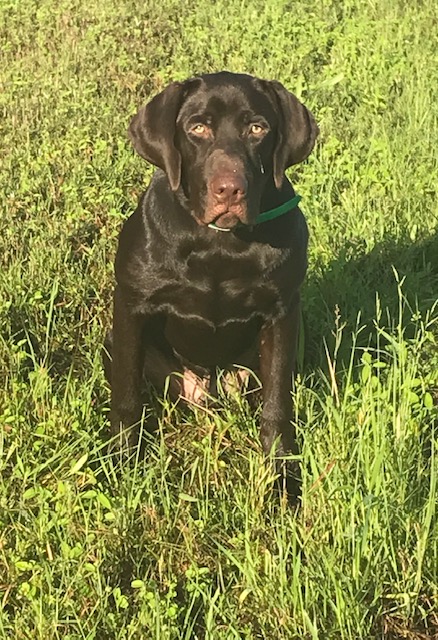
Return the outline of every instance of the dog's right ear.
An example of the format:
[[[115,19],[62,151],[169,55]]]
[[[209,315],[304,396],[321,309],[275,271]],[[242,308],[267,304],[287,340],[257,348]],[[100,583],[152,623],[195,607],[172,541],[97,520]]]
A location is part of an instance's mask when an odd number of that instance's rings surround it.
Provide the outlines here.
[[[181,156],[175,145],[176,120],[184,97],[184,83],[174,82],[151,100],[146,106],[141,108],[132,119],[128,129],[128,135],[135,149],[143,158],[162,169],[166,172],[171,187],[174,192],[178,189],[181,179]]]

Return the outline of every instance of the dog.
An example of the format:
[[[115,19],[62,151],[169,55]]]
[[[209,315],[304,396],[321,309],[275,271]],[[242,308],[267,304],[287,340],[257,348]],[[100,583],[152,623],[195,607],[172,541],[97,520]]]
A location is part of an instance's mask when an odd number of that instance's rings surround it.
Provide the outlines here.
[[[229,371],[239,366],[256,370],[263,386],[260,437],[265,454],[275,454],[277,467],[289,493],[296,492],[298,465],[283,457],[297,452],[292,416],[291,388],[295,370],[300,313],[300,290],[307,268],[308,229],[293,188],[285,175],[285,169],[305,160],[313,149],[319,130],[310,111],[279,82],[259,79],[250,75],[220,72],[172,83],[133,116],[128,133],[137,154],[157,167],[147,190],[141,197],[137,208],[121,229],[116,257],[113,328],[106,344],[110,356],[105,366],[111,389],[111,432],[129,446],[136,444],[146,384],[161,392],[166,387],[172,400],[199,404],[212,389],[218,368]]]

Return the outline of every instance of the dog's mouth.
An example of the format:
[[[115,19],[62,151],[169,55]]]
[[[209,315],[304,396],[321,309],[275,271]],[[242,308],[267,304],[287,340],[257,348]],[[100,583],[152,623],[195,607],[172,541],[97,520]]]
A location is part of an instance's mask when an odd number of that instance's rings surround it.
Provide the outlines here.
[[[206,218],[205,223],[206,224],[211,227],[223,230],[230,230],[238,225],[243,223],[242,216],[232,211],[226,211],[215,216]]]
[[[230,230],[238,226],[250,224],[250,219],[248,203],[244,201],[237,204],[231,205],[227,203],[216,203],[206,209],[201,218],[201,224],[217,229],[226,230]]]
[[[226,209],[219,212],[217,210],[209,212],[204,212],[200,215],[193,211],[191,212],[198,225],[213,228],[219,230],[229,231],[239,226],[248,224],[247,215],[246,213],[238,212],[232,209]]]

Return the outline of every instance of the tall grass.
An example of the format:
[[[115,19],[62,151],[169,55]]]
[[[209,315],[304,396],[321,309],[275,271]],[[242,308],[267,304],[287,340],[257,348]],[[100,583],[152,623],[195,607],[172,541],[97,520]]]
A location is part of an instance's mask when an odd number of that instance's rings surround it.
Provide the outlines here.
[[[21,639],[192,638],[420,639],[438,637],[437,455],[438,345],[437,128],[438,106],[437,4],[433,2],[311,0],[196,3],[191,0],[162,2],[54,0],[2,1],[0,5],[0,263],[0,573],[0,637]],[[280,80],[303,99],[314,112],[322,132],[310,162],[291,173],[311,228],[310,267],[304,293],[304,325],[300,375],[295,392],[297,429],[302,450],[303,492],[301,508],[294,513],[272,496],[273,473],[263,459],[254,417],[241,397],[222,398],[219,409],[183,415],[166,401],[157,405],[161,428],[155,437],[144,435],[146,456],[137,451],[121,464],[107,457],[105,446],[109,392],[103,380],[100,353],[105,331],[110,323],[116,236],[153,171],[130,148],[125,134],[130,114],[169,81],[224,68]]]

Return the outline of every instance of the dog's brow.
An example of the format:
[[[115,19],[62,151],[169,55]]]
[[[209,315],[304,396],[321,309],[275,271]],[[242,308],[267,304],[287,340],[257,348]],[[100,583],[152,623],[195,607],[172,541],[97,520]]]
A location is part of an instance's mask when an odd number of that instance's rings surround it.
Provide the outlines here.
[[[242,101],[243,103],[242,95],[236,92],[227,96],[226,92],[224,97],[214,95],[209,98],[206,109],[220,116],[222,116],[228,113],[242,113]],[[243,110],[250,110],[250,104],[245,104]]]
[[[186,123],[189,125],[198,122],[206,123],[207,124],[211,124],[212,120],[212,118],[211,114],[207,112],[199,111],[198,113],[191,115],[187,118]]]
[[[266,117],[260,113],[254,110],[246,110],[241,112],[240,117],[243,121],[244,123],[248,123],[253,121],[256,120],[261,122],[266,123]]]

